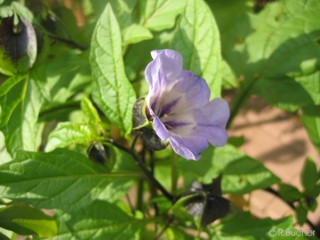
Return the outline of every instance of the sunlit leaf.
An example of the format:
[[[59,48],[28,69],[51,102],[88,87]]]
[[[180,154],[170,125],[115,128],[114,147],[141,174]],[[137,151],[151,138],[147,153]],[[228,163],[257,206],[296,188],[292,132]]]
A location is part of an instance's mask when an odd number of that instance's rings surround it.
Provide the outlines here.
[[[219,97],[221,89],[221,76],[218,78],[218,71],[220,67],[221,58],[220,49],[220,43],[219,32],[214,18],[210,9],[203,0],[188,0],[183,14],[179,22],[179,27],[177,31],[172,44],[175,50],[179,51],[183,55],[185,68],[203,77],[207,82],[211,90],[211,97]]]
[[[105,168],[101,165],[93,162],[79,153],[63,149],[59,149],[49,153],[42,153],[20,152],[14,160],[0,166],[0,195],[5,198],[14,199],[31,204],[37,207],[44,208],[57,208],[69,210],[87,205],[94,199],[101,197],[101,199],[109,200],[110,196],[105,193],[106,187],[111,183],[115,184],[119,181],[135,178],[140,176],[140,174],[132,173],[107,173]]]
[[[10,204],[1,208],[0,209],[0,227],[14,231],[16,233],[24,235],[36,235],[40,237],[54,237],[57,233],[57,225],[54,219],[46,215],[38,209],[23,204],[17,203]]]
[[[116,124],[121,131],[127,134],[131,131],[132,123],[132,110],[135,99],[135,93],[126,76],[125,73],[122,56],[122,49],[120,30],[117,20],[114,15],[111,6],[107,5],[97,24],[92,38],[91,55],[90,60],[91,58],[92,73],[96,83],[95,89],[93,92],[93,97],[95,101],[112,123]]]

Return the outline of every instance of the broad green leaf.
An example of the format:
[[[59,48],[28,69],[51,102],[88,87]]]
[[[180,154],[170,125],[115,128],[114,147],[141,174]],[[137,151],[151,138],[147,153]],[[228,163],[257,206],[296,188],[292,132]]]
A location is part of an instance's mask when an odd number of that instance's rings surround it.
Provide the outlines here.
[[[17,84],[12,86],[9,90],[5,90],[6,94],[0,98],[0,105],[2,109],[2,113],[0,117],[0,127],[5,137],[6,146],[9,153],[11,154],[16,150],[20,149],[34,151],[39,147],[41,139],[40,139],[43,127],[43,124],[38,123],[38,118],[41,106],[47,96],[46,81],[44,73],[43,65],[38,67],[33,68],[31,72],[21,81],[17,81]]]
[[[29,203],[37,207],[44,208],[74,209],[88,205],[92,200],[100,197],[100,195],[110,183],[114,184],[118,181],[140,177],[142,175],[135,173],[106,173],[106,169],[101,165],[92,162],[81,154],[68,150],[58,149],[52,152],[45,153],[19,152],[17,157],[12,161],[0,166],[0,196],[11,199],[15,199],[19,201]],[[108,200],[109,197],[105,193],[101,198]]]
[[[304,236],[301,231],[294,228],[293,221],[292,217],[289,217],[276,220],[272,220],[271,218],[258,219],[252,216],[247,212],[239,213],[230,218],[226,218],[219,224],[213,227],[212,232],[212,240],[225,239],[248,239],[252,240],[257,239],[311,239]]]
[[[12,160],[11,156],[8,152],[5,144],[5,138],[2,132],[0,130],[0,165],[10,161]]]
[[[182,12],[184,7],[186,3],[186,0],[142,0],[140,4],[140,12],[141,18],[140,23],[145,27],[151,30],[156,31],[160,31],[174,27],[176,17]]]
[[[285,201],[293,202],[299,200],[303,197],[303,195],[297,188],[293,186],[288,184],[280,183],[279,186],[279,193],[283,199],[287,200]]]
[[[88,125],[88,124],[77,123],[67,122],[63,122],[58,124],[56,128],[51,132],[48,138],[48,142],[46,146],[46,151],[51,151],[55,149],[60,147],[61,148],[69,146],[72,146],[77,144],[89,146],[89,143],[97,137],[94,132],[92,132]]]
[[[318,181],[318,176],[317,167],[315,163],[311,158],[307,158],[304,164],[304,166],[301,175],[301,181],[307,195],[313,196],[313,190],[315,189],[317,181]]]
[[[11,117],[13,112],[18,105],[22,100],[24,98],[24,94],[26,82],[26,80],[24,76],[17,75],[19,76],[14,76],[7,79],[4,84],[0,86],[0,103],[1,107],[0,124],[0,128],[1,128],[7,125]]]
[[[123,31],[123,44],[126,45],[127,45],[140,42],[146,40],[151,39],[153,36],[151,32],[146,28],[140,25],[136,24],[133,24],[131,25]]]
[[[209,183],[220,174],[222,174],[222,189],[223,193],[240,194],[245,194],[257,189],[262,189],[271,186],[271,185],[279,182],[279,178],[277,177],[271,172],[260,162],[246,155],[230,145],[225,145],[224,147],[216,148],[213,152],[213,148],[208,148],[202,155],[201,159],[197,161],[187,161],[183,159],[179,159],[179,165],[178,169],[180,170],[184,177],[186,184],[190,184],[192,179],[197,179],[203,182]]]
[[[87,90],[87,88],[91,86],[92,82],[91,71],[90,67],[88,63],[89,59],[88,51],[81,53],[77,51],[72,50],[63,51],[59,49],[53,49],[54,52],[51,54],[57,54],[52,60],[48,61],[46,68],[46,72],[48,80],[48,87],[50,91],[51,99],[52,97],[50,104],[46,107],[49,107],[57,103],[64,103],[77,93],[77,92],[82,91],[87,91],[89,95],[91,89]]]
[[[135,219],[124,212],[117,206],[106,201],[101,201],[97,200],[90,203],[87,207],[74,211],[70,211],[66,213],[58,213],[57,220],[59,226],[58,235],[54,238],[58,240],[83,239],[83,240],[90,239],[100,240],[113,239],[141,239],[139,236],[140,231],[144,228],[148,221]]]
[[[97,24],[92,38],[91,55],[90,60],[91,62],[92,72],[96,85],[93,93],[93,97],[98,106],[100,107],[110,121],[115,124],[122,132],[127,134],[131,131],[132,125],[132,110],[135,99],[135,93],[125,74],[124,66],[122,56],[120,28],[110,5],[108,4],[100,18]]]
[[[220,68],[221,57],[220,48],[220,38],[218,29],[214,18],[209,8],[203,0],[188,0],[183,14],[179,22],[179,26],[172,43],[173,47],[183,55],[184,63],[185,68],[204,78],[207,82],[211,90],[212,94],[211,98],[220,96],[221,86],[221,76],[219,77],[218,72]]]
[[[41,237],[54,237],[57,233],[57,225],[54,219],[46,215],[38,209],[31,207],[27,205],[17,203],[11,204],[4,207],[0,208],[0,227],[8,229],[22,235],[35,235]]]
[[[302,122],[304,126],[308,133],[309,137],[315,146],[318,150],[320,153],[320,107],[318,106],[312,106],[310,107],[304,108],[304,113],[302,116]]]
[[[219,73],[217,73],[221,76],[222,80],[222,84],[224,88],[229,89],[235,88],[238,86],[238,82],[233,72],[228,63],[224,60],[223,60],[220,65]]]

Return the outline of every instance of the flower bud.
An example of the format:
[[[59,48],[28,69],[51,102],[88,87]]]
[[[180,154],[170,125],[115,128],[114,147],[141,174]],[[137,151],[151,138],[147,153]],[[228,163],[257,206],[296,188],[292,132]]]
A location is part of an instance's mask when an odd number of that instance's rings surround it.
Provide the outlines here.
[[[37,51],[37,41],[35,31],[32,25],[24,18],[13,15],[13,16],[0,19],[0,73],[7,75],[13,75],[17,73],[22,73],[28,71],[33,65],[36,59]]]
[[[113,167],[115,162],[114,159],[112,152],[109,146],[103,144],[99,142],[94,142],[96,143],[92,143],[87,150],[87,153],[90,159],[95,162],[99,164],[105,165],[110,171]]]
[[[143,98],[137,99],[134,105],[133,110],[133,127],[134,129],[138,129],[142,128],[148,124],[148,120],[145,114],[146,105],[144,96]]]
[[[194,182],[189,190],[182,194],[182,196],[187,198],[184,204],[185,207],[189,213],[191,215],[195,217],[199,217],[201,222],[201,226],[206,226],[216,220],[223,217],[228,213],[230,208],[229,201],[221,196],[221,177],[216,178],[211,184],[203,184],[198,182]]]
[[[142,138],[143,142],[147,149],[151,150],[152,151],[158,151],[164,149],[169,143],[168,141],[162,140],[159,137],[153,129],[149,127],[146,127],[142,129]]]

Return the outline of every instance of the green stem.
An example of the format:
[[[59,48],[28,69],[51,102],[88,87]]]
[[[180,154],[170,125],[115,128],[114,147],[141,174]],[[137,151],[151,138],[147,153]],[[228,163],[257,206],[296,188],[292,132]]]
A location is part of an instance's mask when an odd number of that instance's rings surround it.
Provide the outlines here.
[[[240,90],[236,97],[233,101],[233,103],[231,107],[231,112],[229,120],[227,124],[227,128],[231,128],[230,127],[234,119],[239,112],[241,108],[249,97],[254,86],[258,79],[258,77],[254,77],[250,82],[249,80],[247,84],[246,82],[241,89],[240,87]]]
[[[126,152],[132,156],[140,168],[145,174],[153,186],[157,188],[158,190],[162,192],[162,193],[167,199],[173,203],[174,203],[174,199],[173,195],[170,194],[153,175],[145,165],[140,157],[135,154],[134,152],[127,148],[111,140],[107,141],[112,144],[116,147]]]
[[[142,211],[143,205],[143,193],[144,183],[142,178],[141,180],[139,180],[138,184],[137,193],[137,197],[136,208],[137,210]]]
[[[175,195],[177,190],[177,179],[178,181],[177,176],[177,156],[178,155],[174,154],[172,162],[172,194]]]

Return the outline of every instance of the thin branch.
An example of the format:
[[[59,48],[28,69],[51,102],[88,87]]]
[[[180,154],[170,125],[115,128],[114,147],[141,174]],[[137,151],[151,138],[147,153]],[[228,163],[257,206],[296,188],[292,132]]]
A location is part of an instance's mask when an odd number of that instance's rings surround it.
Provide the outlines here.
[[[137,157],[137,155],[134,152],[127,148],[111,140],[109,142],[119,149],[124,151],[131,155],[134,159],[138,165],[145,174],[153,186],[160,190],[165,197],[173,203],[174,203],[174,198],[161,184],[157,179],[155,179],[153,175],[145,165],[138,155]]]
[[[263,189],[266,191],[277,197],[287,204],[291,209],[295,211],[296,209],[293,203],[289,202],[282,198],[278,192],[271,188],[265,188],[267,189]],[[314,230],[318,238],[319,236],[320,238],[320,229],[315,225],[308,219],[306,219],[306,223],[309,225],[312,230]]]

